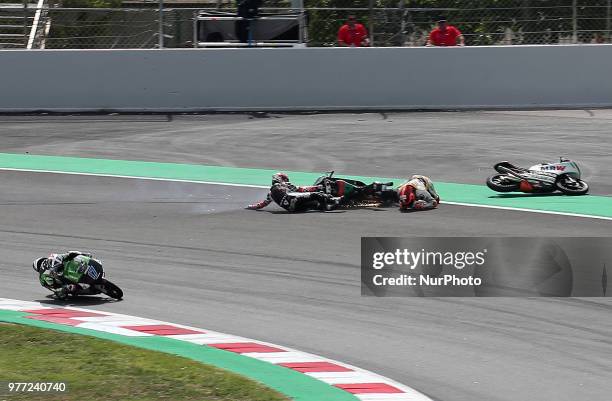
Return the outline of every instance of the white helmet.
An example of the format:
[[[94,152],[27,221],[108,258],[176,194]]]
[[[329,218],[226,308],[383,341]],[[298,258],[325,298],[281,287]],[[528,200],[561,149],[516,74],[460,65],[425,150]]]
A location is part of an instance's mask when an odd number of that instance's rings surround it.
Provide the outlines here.
[[[37,273],[41,273],[48,268],[49,263],[48,258],[44,257],[40,257],[42,258],[37,258],[33,263],[33,268]]]
[[[63,264],[63,259],[62,255],[58,254],[52,254],[48,257],[49,263],[49,267],[52,268],[56,268],[61,265]]]

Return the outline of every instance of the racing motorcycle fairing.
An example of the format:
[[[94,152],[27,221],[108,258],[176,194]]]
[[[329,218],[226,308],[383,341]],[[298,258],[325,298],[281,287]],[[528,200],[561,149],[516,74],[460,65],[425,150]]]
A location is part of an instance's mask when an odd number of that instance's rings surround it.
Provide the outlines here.
[[[487,186],[493,190],[499,192],[510,192],[519,191],[527,193],[549,193],[558,190],[569,195],[581,195],[588,192],[588,184],[581,180],[581,172],[579,167],[576,162],[560,157],[560,161],[555,163],[543,163],[534,165],[527,169],[514,165],[507,161],[500,162],[494,165],[494,169],[499,173],[487,179]]]

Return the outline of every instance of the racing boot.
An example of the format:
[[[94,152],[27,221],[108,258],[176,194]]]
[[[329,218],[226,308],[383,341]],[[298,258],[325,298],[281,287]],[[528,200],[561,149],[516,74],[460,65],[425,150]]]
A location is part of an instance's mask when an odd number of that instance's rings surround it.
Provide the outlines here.
[[[381,183],[383,182],[373,182],[371,185],[374,192],[380,192],[385,190],[389,187],[391,187],[393,186],[393,182]]]
[[[73,296],[77,295],[81,292],[81,288],[80,285],[76,284],[67,284],[63,286],[57,291],[56,292],[56,297],[58,297],[58,299],[66,299],[69,295],[73,295]]]
[[[68,289],[68,293],[74,296],[81,294],[82,294],[83,290],[83,289],[80,284],[69,284],[66,286]]]
[[[66,287],[68,286],[63,286],[59,289],[55,290],[55,294],[54,292],[55,297],[59,300],[66,300],[68,296],[69,292],[67,288]]]
[[[342,197],[332,197],[328,203],[326,205],[326,210],[329,211],[336,209],[341,203],[342,199]]]
[[[334,197],[330,195],[325,195],[324,200],[323,198],[324,206],[324,210],[329,211],[336,209],[341,203],[343,199],[343,197]]]

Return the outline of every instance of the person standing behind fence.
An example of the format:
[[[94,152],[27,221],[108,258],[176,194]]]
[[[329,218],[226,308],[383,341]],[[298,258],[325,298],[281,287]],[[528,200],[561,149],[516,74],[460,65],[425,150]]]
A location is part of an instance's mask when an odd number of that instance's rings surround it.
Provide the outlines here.
[[[351,15],[348,18],[346,23],[340,27],[337,38],[339,46],[346,47],[360,47],[369,46],[370,42],[368,37],[368,33],[363,24],[356,22],[356,17]]]
[[[440,18],[437,22],[439,26],[431,31],[426,46],[465,46],[465,41],[464,37],[460,31],[456,27],[447,24],[446,18]]]

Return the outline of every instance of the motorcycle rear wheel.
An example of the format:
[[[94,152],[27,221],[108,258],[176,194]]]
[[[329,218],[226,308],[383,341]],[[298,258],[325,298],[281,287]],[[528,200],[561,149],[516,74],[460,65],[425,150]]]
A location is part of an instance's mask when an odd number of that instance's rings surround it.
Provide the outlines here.
[[[498,174],[488,177],[486,183],[489,188],[497,192],[512,192],[519,191],[520,184],[515,182],[507,182],[510,181],[506,179],[507,175],[505,174]]]
[[[583,195],[587,193],[589,189],[589,187],[587,183],[579,179],[570,179],[566,176],[562,176],[557,179],[555,184],[558,189],[562,192],[567,195]]]

